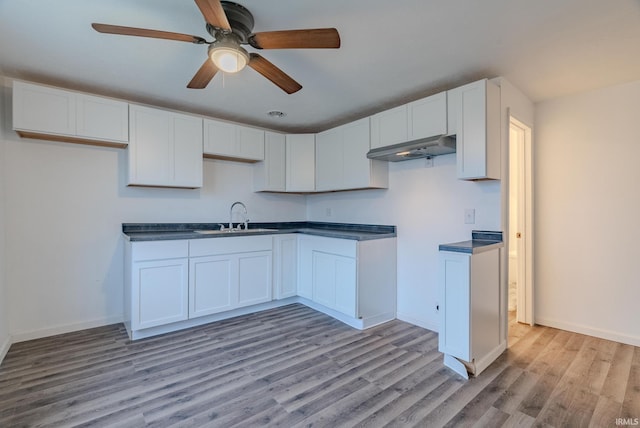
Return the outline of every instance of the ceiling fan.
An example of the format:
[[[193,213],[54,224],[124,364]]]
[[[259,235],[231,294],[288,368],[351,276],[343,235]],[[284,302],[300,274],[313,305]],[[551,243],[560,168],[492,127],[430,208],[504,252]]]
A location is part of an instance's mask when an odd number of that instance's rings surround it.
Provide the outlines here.
[[[186,87],[194,89],[204,89],[219,70],[231,73],[239,72],[247,65],[252,68],[289,94],[299,91],[302,87],[299,83],[269,61],[257,53],[246,51],[241,45],[249,45],[256,49],[332,48],[340,48],[340,39],[338,31],[334,28],[327,28],[275,31],[253,33],[254,19],[249,10],[241,5],[230,1],[210,0],[194,0],[206,20],[206,30],[214,39],[211,43],[198,36],[164,31],[95,23],[91,25],[97,32],[190,42],[196,44],[209,44],[208,57]]]

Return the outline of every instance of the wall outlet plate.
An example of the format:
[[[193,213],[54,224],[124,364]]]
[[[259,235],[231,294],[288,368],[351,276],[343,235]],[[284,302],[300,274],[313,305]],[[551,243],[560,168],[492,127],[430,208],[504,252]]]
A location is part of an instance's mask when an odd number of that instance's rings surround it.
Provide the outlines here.
[[[471,208],[467,208],[464,212],[464,223],[467,224],[475,224],[475,209]]]

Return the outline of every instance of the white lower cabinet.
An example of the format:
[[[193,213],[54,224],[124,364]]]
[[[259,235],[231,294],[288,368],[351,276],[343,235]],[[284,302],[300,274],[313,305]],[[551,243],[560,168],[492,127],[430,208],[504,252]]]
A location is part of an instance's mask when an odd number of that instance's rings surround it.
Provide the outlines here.
[[[445,353],[445,363],[464,376],[467,370],[476,375],[486,368],[504,349],[500,336],[500,252],[498,248],[490,251],[473,254],[444,251],[440,253],[440,312],[439,351]]]
[[[312,251],[312,292],[313,300],[318,303],[343,313],[351,317],[356,317],[356,291],[357,282],[355,257],[350,257],[318,251]]]
[[[235,289],[234,282],[237,284],[237,278],[233,279],[233,262],[232,257],[226,255],[220,256],[208,256],[195,258],[190,260],[189,265],[190,276],[189,283],[189,313],[191,318],[202,316],[225,311],[233,309],[237,304],[234,300]]]
[[[251,311],[258,305],[274,301],[261,309],[298,301],[324,312],[354,327],[362,329],[394,319],[396,312],[396,239],[391,238],[362,241],[296,234],[223,237],[186,240],[125,242],[125,325],[130,337],[134,340],[205,323]],[[273,300],[291,299],[280,303]]]
[[[354,325],[364,328],[395,318],[396,304],[396,242],[394,238],[361,241],[314,236],[300,235],[298,245],[298,295],[326,308],[344,315],[361,323]]]
[[[125,264],[125,324],[129,332],[158,326],[188,319],[188,241],[184,240],[171,241],[129,243],[125,250],[126,257]]]
[[[191,240],[189,266],[190,271],[189,284],[189,319],[270,301],[272,297],[272,239],[270,235]]]
[[[283,235],[273,235],[273,261],[274,283],[274,290],[273,295],[274,299],[282,299],[297,296],[297,277],[298,255],[297,251],[298,245],[298,234],[287,234]]]

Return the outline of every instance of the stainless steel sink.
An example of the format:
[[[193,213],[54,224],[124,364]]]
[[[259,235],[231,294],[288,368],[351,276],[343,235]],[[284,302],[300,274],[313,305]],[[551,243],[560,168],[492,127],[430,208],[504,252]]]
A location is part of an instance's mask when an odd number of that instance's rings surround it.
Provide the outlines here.
[[[277,229],[261,228],[255,228],[251,229],[235,229],[213,230],[195,230],[194,233],[205,234],[225,234],[248,233],[271,232],[277,231]]]

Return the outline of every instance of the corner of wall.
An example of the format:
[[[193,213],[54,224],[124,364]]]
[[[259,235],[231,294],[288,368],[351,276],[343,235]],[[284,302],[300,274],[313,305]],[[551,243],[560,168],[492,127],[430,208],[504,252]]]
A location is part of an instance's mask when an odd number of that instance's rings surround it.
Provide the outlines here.
[[[5,148],[4,133],[8,119],[8,113],[10,97],[7,96],[8,90],[4,88],[5,78],[0,75],[0,364],[9,350],[11,343],[11,337],[9,333],[6,296],[6,280],[5,257],[6,252],[5,235],[5,170]]]

